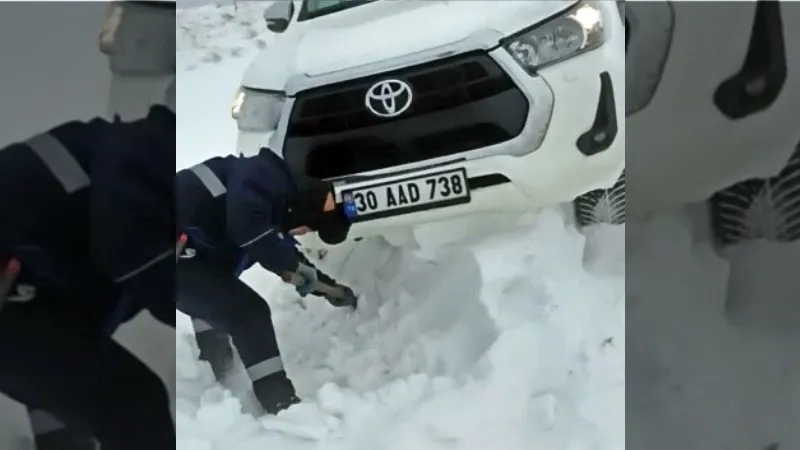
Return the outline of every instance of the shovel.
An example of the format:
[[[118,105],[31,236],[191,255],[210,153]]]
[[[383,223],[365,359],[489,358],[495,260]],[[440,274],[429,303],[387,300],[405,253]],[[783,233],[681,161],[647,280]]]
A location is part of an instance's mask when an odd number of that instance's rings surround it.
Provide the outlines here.
[[[312,291],[320,293],[333,298],[343,299],[347,296],[344,290],[341,286],[332,286],[323,282],[317,281]],[[300,275],[290,272],[286,272],[282,278],[287,282],[297,286],[304,284],[304,280]],[[188,239],[187,234],[182,234],[176,244],[176,261],[179,259],[181,254],[187,243]]]
[[[333,298],[342,299],[346,298],[346,294],[343,287],[339,286],[333,286],[323,282],[317,281],[314,286],[312,291],[320,293]],[[296,286],[302,285],[305,281],[301,276],[295,273],[288,272],[284,274],[283,280]],[[355,310],[357,305],[352,305]]]

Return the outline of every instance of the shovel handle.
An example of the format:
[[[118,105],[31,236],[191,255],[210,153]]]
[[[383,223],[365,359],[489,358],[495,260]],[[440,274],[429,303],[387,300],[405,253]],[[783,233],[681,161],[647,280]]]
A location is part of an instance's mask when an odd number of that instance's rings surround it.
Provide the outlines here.
[[[328,284],[321,282],[317,282],[315,287],[315,291],[322,293],[331,297],[338,298],[340,299],[344,297],[344,292],[342,288],[337,286],[332,286]]]
[[[317,281],[314,287],[313,291],[337,298],[344,298],[344,292],[341,287],[330,285],[320,281]],[[305,281],[300,275],[290,272],[285,272],[283,279],[285,281],[296,286],[302,285]]]

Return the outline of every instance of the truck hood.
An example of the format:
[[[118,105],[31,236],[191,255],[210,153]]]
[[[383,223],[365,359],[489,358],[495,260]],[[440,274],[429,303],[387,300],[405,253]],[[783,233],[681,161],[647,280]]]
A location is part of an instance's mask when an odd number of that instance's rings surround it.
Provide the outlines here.
[[[275,53],[267,49],[258,56],[245,75],[245,86],[275,90],[276,75],[266,74],[276,70],[275,61],[281,61],[280,78],[300,73],[310,76],[317,76],[403,56],[462,41],[471,35],[486,30],[495,31],[499,37],[513,34],[575,4],[576,0],[528,1],[470,0],[430,1],[381,1],[311,20],[302,34],[280,38],[282,48]]]

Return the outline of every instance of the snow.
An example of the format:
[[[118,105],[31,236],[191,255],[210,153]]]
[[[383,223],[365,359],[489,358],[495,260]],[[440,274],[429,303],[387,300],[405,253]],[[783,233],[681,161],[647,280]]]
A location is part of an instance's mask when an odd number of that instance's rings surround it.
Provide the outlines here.
[[[796,275],[796,262],[800,256],[800,243],[747,242],[717,253],[692,225],[698,223],[688,209],[675,214],[661,214],[628,233],[627,299],[628,303],[627,333],[637,338],[629,341],[627,354],[628,392],[627,426],[629,443],[648,443],[647,449],[662,450],[679,448],[738,449],[763,449],[776,442],[786,449],[800,448],[797,420],[800,415],[800,329],[796,327],[799,308],[797,294],[800,283]],[[793,328],[782,323],[794,319]]]
[[[178,450],[242,449],[321,450],[539,450],[618,450],[627,445],[650,450],[699,449],[753,450],[779,443],[781,449],[800,448],[800,364],[797,298],[784,296],[800,288],[795,262],[800,258],[800,245],[754,241],[718,252],[711,245],[690,205],[685,210],[660,212],[648,218],[630,218],[627,227],[593,227],[578,233],[560,208],[520,217],[498,214],[417,227],[408,235],[372,239],[327,254],[318,264],[364,295],[358,312],[334,309],[318,298],[298,299],[291,289],[256,267],[242,277],[270,303],[287,369],[304,401],[275,417],[255,417],[242,370],[219,384],[206,364],[199,361],[187,317],[181,317],[176,344]],[[234,14],[233,7],[202,7],[181,11],[179,22],[187,37],[179,40],[179,166],[184,167],[213,155],[232,153],[237,131],[227,112],[231,96],[258,45],[228,20],[224,34],[218,27],[223,14]],[[202,59],[219,48],[246,50],[220,58]],[[260,18],[261,8],[242,9],[238,14]],[[213,41],[199,35],[215,33]]]
[[[599,227],[579,234],[560,208],[522,217],[500,214],[418,227],[407,240],[374,238],[328,253],[318,265],[362,293],[359,311],[335,309],[319,298],[299,299],[292,289],[257,267],[242,276],[270,303],[287,370],[304,401],[274,417],[253,417],[253,401],[241,370],[219,384],[214,379],[208,366],[200,361],[188,319],[182,315],[178,328],[176,373],[178,444],[180,450],[220,449],[431,450],[535,449],[622,449],[624,445],[625,334],[624,227]],[[244,10],[241,3],[238,16],[232,7],[203,6],[179,12],[178,128],[179,168],[233,150],[237,131],[228,114],[231,97],[256,47],[251,36],[235,26],[242,18],[260,17],[261,9]],[[237,55],[219,49],[246,49]],[[229,56],[207,58],[210,53]]]
[[[197,352],[188,327],[182,327],[178,345],[178,406],[179,448],[257,448],[267,445],[288,449],[482,449],[502,441],[504,449],[555,448],[589,448],[622,449],[624,409],[624,281],[622,276],[599,276],[582,269],[584,241],[556,212],[547,212],[492,236],[477,238],[441,252],[433,260],[416,257],[413,250],[392,246],[380,240],[362,243],[348,259],[347,267],[355,276],[354,287],[364,294],[358,312],[335,310],[319,299],[307,299],[303,308],[289,288],[277,284],[258,269],[246,274],[246,279],[270,301],[288,370],[305,402],[274,418],[255,419],[240,411],[239,402],[213,383],[208,367],[197,362]]]
[[[178,8],[176,18],[176,58],[178,66],[184,71],[189,71],[226,60],[242,58],[248,62],[252,57],[252,51],[266,47],[274,35],[266,29],[263,17],[263,9],[267,3],[259,1],[239,2],[236,7],[230,6],[201,6],[187,9]],[[232,80],[238,83],[240,76]]]

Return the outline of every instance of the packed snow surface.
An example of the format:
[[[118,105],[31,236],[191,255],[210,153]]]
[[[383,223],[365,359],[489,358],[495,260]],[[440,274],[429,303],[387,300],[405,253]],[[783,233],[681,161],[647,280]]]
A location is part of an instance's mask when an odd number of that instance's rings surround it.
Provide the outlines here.
[[[421,259],[413,250],[392,246],[381,240],[363,243],[349,255],[342,271],[363,296],[358,312],[333,309],[324,300],[311,298],[300,304],[291,289],[278,284],[256,269],[245,276],[271,303],[288,370],[305,402],[275,417],[257,420],[240,411],[241,404],[214,382],[207,366],[197,362],[197,351],[189,329],[182,327],[178,345],[178,405],[179,449],[213,448],[350,449],[484,449],[498,444],[504,449],[623,448],[624,392],[624,287],[622,275],[594,274],[582,268],[585,241],[552,211],[487,236],[476,237]]]
[[[720,251],[714,251],[697,225],[701,222],[687,209],[678,213],[659,215],[646,222],[628,224],[627,245],[626,292],[627,306],[626,331],[630,337],[626,351],[627,383],[626,435],[628,444],[638,447],[647,442],[647,450],[702,449],[752,450],[800,448],[800,344],[798,320],[800,309],[800,280],[797,276],[797,263],[800,259],[800,243],[780,243],[764,241],[748,241]]]

